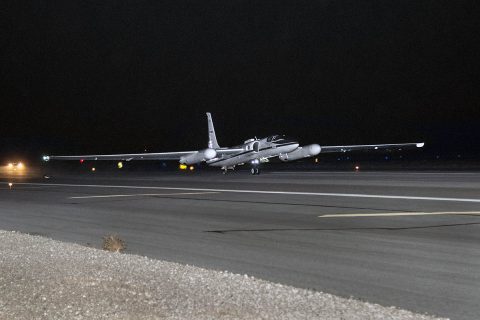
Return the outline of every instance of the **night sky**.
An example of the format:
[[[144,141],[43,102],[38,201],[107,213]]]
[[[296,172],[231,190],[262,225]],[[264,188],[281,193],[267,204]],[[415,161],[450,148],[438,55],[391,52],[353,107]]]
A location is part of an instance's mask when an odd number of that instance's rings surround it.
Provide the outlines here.
[[[426,141],[431,153],[459,153],[480,156],[480,8],[478,1],[379,1],[192,1],[4,1],[0,10],[1,39],[0,60],[1,151],[3,156],[16,152],[57,154],[111,152],[166,151],[199,149],[206,147],[207,135],[205,111],[213,112],[219,144],[225,146],[237,144],[248,138],[282,132],[305,143],[334,144],[355,144]]]

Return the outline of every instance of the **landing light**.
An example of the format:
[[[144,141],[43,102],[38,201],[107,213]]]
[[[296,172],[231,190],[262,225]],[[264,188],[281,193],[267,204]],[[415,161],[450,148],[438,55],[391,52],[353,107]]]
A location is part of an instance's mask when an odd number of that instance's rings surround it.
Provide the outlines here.
[[[361,168],[357,165],[355,167],[356,172],[357,171]]]
[[[11,189],[13,185],[13,183],[9,182],[11,183],[8,183],[9,188]]]
[[[123,163],[122,162],[118,162],[117,166],[118,166],[119,169],[122,169],[123,167]]]
[[[186,170],[187,169],[187,165],[183,164],[180,164],[179,167],[180,170]]]
[[[190,166],[189,169],[191,171],[195,170],[194,169],[194,166]]]
[[[93,166],[91,169],[92,172],[95,172],[96,170],[95,166],[94,168]]]

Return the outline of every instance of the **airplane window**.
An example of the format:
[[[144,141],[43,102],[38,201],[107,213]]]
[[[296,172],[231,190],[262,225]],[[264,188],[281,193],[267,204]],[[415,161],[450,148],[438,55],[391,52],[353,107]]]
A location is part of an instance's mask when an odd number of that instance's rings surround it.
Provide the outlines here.
[[[283,138],[283,136],[281,135],[278,135],[274,136],[273,140],[274,138],[274,141],[282,140]]]
[[[272,142],[273,140],[273,142],[281,140],[285,140],[288,138],[284,135],[272,135],[268,137],[267,138],[267,142]]]

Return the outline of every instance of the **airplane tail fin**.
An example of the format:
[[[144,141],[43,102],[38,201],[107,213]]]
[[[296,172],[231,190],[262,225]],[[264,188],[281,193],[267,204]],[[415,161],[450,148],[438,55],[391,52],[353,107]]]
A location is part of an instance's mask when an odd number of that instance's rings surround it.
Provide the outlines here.
[[[209,148],[213,148],[215,149],[220,148],[219,144],[218,144],[216,136],[212,118],[211,113],[207,112],[206,115],[207,115],[208,123],[208,129],[209,135],[208,146]]]

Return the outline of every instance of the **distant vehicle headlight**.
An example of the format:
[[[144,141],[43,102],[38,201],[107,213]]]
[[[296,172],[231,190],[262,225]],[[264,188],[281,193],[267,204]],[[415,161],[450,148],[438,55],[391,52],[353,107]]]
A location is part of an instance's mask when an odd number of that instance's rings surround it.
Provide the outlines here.
[[[25,167],[24,166],[23,163],[19,162],[17,165],[17,168],[21,169]]]
[[[8,167],[10,168],[13,168],[13,163],[8,163]]]

